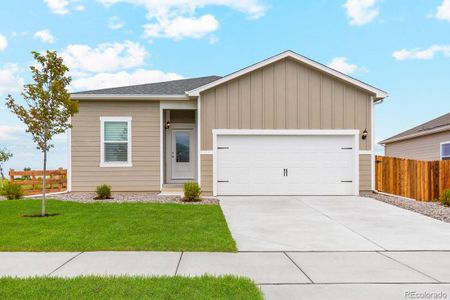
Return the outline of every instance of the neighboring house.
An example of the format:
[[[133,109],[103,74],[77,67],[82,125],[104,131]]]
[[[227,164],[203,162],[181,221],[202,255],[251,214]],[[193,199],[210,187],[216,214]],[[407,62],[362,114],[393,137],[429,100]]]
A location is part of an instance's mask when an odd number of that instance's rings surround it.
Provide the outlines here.
[[[219,195],[356,195],[361,190],[374,190],[373,141],[373,106],[387,96],[385,92],[291,51],[287,51],[223,77],[214,76],[73,93],[72,98],[80,101],[79,113],[72,118],[72,127],[69,139],[69,191],[93,191],[97,185],[104,183],[111,185],[114,191],[162,191],[187,181],[198,181],[205,193]]]
[[[396,135],[380,142],[385,148],[385,155],[387,156],[405,158],[420,160],[450,160],[450,112],[444,115],[420,125]]]

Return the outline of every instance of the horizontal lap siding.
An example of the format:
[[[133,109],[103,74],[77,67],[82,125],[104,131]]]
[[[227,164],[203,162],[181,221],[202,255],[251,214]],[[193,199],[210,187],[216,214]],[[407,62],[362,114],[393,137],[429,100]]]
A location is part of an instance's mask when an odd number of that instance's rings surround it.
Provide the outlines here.
[[[213,189],[212,185],[213,177],[213,156],[210,154],[203,154],[205,155],[201,155],[201,179],[202,191],[206,193],[211,193]]]
[[[439,133],[430,135],[402,141],[386,144],[385,149],[385,155],[391,157],[405,158],[419,160],[440,160],[440,143],[450,141],[450,131]]]
[[[371,180],[371,176],[372,156],[369,154],[360,154],[359,157],[360,175],[359,173],[360,181],[360,190],[367,191],[372,189]]]
[[[366,140],[360,140],[360,150],[371,150],[372,131],[371,124],[371,95],[364,91],[341,80],[290,59],[284,59],[247,74],[201,93],[201,150],[212,150],[212,129],[359,129],[362,133],[366,128],[369,134]],[[361,187],[370,186],[370,173],[361,178]],[[202,180],[203,185],[208,184]]]
[[[127,101],[81,101],[79,113],[72,118],[71,148],[72,158],[72,191],[93,191],[98,184],[111,184],[113,191],[159,191],[160,179],[160,157],[159,102]],[[114,168],[100,168],[100,116],[132,117],[131,125],[132,129],[132,167]]]

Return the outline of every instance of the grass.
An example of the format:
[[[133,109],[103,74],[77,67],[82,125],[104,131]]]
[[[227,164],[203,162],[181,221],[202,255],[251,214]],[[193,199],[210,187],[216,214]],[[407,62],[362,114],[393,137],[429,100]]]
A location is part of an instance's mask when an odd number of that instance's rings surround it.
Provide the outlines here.
[[[70,279],[43,277],[39,277],[23,279],[11,278],[0,278],[0,299],[174,299],[263,299],[261,292],[250,279],[229,276],[219,277],[206,276],[189,278],[176,276],[177,277],[78,277]]]
[[[22,216],[35,214],[40,211],[40,200],[12,200],[8,201],[0,201],[0,251],[98,251],[107,250],[126,251],[130,250],[167,251],[236,251],[235,243],[230,233],[219,205],[193,205],[142,203],[79,203],[48,200],[47,205],[47,213],[60,213],[56,216],[41,218],[29,218]]]

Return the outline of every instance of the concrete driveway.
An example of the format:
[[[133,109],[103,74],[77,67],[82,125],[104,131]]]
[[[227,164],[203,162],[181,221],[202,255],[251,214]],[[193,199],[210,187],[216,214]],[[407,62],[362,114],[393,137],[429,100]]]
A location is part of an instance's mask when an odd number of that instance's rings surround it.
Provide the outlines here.
[[[450,250],[450,224],[446,223],[403,209],[370,198],[351,196],[262,196],[230,197],[220,197],[223,211],[239,251],[398,251],[421,250]]]

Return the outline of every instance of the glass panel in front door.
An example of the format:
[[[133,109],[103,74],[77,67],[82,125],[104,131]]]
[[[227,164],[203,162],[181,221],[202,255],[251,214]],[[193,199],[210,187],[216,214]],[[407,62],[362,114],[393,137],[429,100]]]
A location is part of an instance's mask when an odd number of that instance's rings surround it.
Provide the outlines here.
[[[175,133],[176,135],[175,140],[176,138],[176,162],[179,163],[189,163],[190,161],[190,133],[188,132],[179,131]]]

